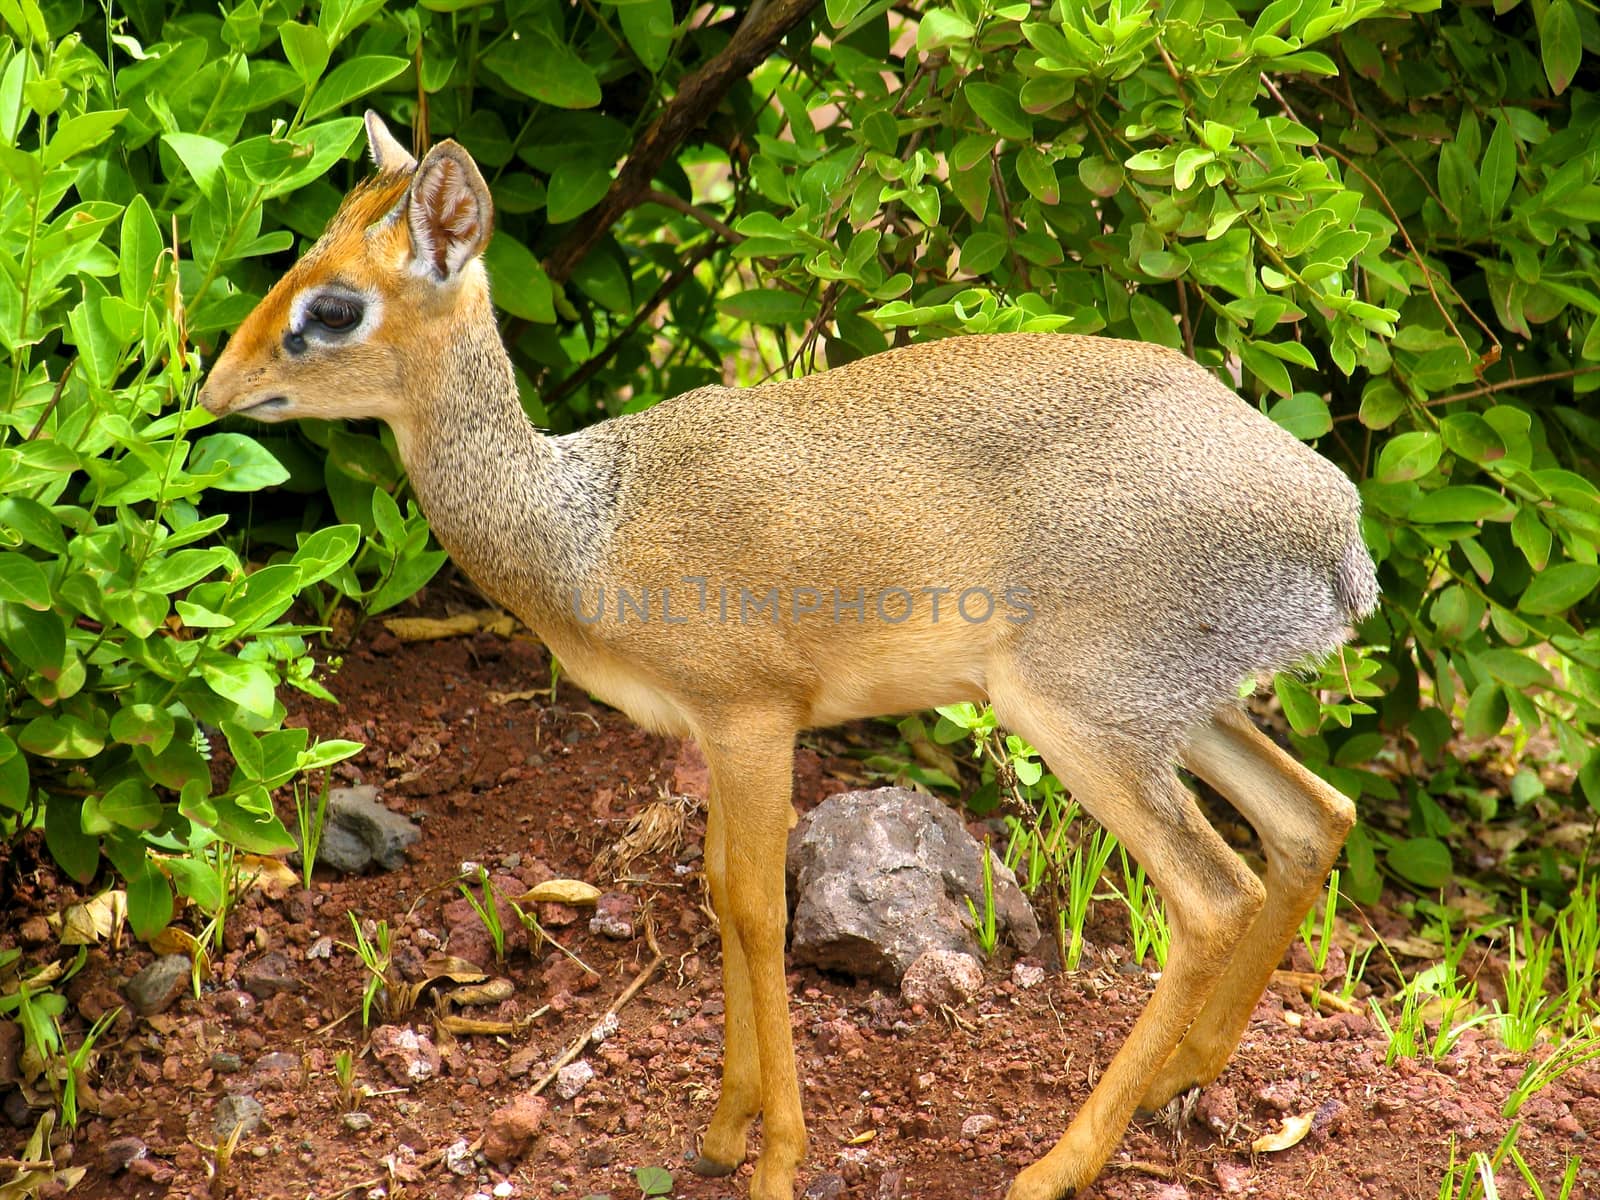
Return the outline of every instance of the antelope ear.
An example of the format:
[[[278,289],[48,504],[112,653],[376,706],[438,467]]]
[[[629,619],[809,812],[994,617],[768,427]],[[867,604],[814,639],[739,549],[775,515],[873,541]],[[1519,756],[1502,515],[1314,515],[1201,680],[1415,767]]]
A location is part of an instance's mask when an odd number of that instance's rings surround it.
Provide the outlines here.
[[[369,152],[377,169],[383,173],[406,172],[414,171],[418,164],[414,157],[390,132],[382,118],[374,111],[369,109],[365,112],[364,121],[369,144]]]
[[[417,167],[406,203],[406,214],[416,265],[441,282],[452,279],[485,248],[492,230],[492,201],[488,187],[470,155],[458,143],[448,140],[436,144]]]

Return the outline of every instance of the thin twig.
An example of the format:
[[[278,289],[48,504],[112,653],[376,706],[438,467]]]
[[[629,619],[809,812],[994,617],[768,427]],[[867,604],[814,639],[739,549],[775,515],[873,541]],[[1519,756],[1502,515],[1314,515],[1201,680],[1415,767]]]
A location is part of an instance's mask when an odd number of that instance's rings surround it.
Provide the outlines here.
[[[672,193],[660,189],[652,188],[644,193],[643,200],[673,209],[697,221],[726,241],[735,244],[744,240],[744,236],[704,209]]]
[[[51,396],[39,418],[25,440],[31,442],[38,437],[47,421],[59,403],[64,387],[78,360],[75,357],[69,361],[56,382]]]
[[[626,1006],[651,979],[665,961],[665,956],[659,947],[652,920],[646,920],[646,939],[653,956],[651,960],[600,1017],[577,1037],[531,1090],[529,1094],[538,1095],[556,1078],[560,1070],[578,1058],[589,1044],[593,1035],[594,1028]]]
[[[1475,353],[1465,341],[1434,286],[1433,273],[1413,241],[1405,225],[1380,185],[1362,168],[1349,157],[1330,145],[1323,145],[1325,150],[1363,178],[1386,208],[1422,273],[1424,282],[1452,334],[1470,356]],[[1498,355],[1500,342],[1493,332],[1478,318],[1471,308],[1463,303],[1463,307],[1494,343],[1494,353]],[[1489,355],[1482,355],[1480,359],[1488,359]]]
[[[694,270],[720,247],[720,243],[711,242],[702,246],[665,278],[649,300],[637,310],[627,326],[541,399],[547,411],[553,411],[564,398],[597,374],[618,350],[667,298],[693,274]]]
[[[783,37],[815,8],[818,0],[767,0],[751,8],[724,50],[680,81],[674,97],[644,131],[598,205],[573,227],[549,255],[545,268],[554,282],[565,283],[577,266],[623,215],[635,207],[648,190],[657,172],[675,150],[716,110],[729,90],[776,47]]]
[[[1505,380],[1422,402],[1424,407],[1433,407],[1531,385],[1568,379],[1600,371],[1600,364],[1532,376]]]

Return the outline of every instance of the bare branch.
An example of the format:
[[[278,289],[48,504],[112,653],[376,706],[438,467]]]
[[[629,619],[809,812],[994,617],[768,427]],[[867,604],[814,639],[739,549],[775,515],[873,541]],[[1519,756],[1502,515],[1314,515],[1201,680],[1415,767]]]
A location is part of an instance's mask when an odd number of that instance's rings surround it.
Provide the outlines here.
[[[658,171],[680,144],[710,116],[733,85],[766,57],[782,38],[816,7],[817,0],[768,0],[752,8],[723,51],[681,81],[672,100],[644,132],[598,206],[584,216],[546,258],[546,268],[553,281],[565,282],[578,264],[620,218],[645,198]]]

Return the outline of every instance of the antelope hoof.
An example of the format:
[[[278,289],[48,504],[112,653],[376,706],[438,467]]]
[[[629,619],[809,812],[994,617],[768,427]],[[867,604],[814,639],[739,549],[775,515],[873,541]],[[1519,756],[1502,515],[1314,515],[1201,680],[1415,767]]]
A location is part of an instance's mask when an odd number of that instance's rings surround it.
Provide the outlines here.
[[[691,1172],[699,1176],[709,1178],[718,1178],[730,1176],[737,1170],[739,1163],[725,1163],[705,1156],[701,1153],[690,1166]]]

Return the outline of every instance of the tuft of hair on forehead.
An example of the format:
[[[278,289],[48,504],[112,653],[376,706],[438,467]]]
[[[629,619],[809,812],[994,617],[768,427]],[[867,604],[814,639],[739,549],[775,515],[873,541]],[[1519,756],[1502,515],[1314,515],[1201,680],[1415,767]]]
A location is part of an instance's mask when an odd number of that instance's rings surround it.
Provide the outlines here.
[[[403,199],[412,180],[411,171],[396,171],[374,175],[362,181],[347,195],[327,227],[324,237],[333,237],[362,232],[388,215]]]

